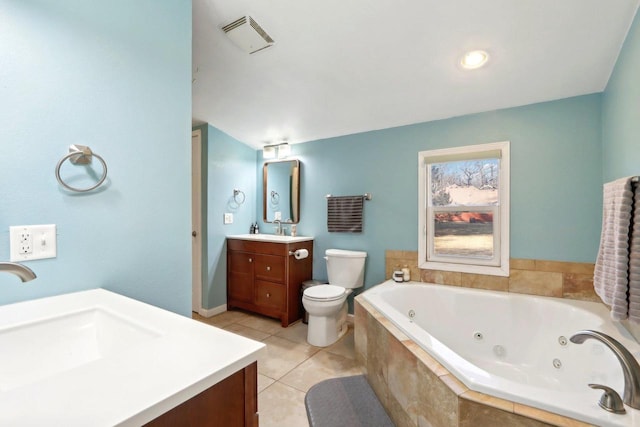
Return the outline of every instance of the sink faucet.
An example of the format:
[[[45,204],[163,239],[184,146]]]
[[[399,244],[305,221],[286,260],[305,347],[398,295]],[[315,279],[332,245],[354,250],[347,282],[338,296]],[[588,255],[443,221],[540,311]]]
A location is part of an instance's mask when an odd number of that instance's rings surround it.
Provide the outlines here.
[[[29,268],[23,265],[18,263],[8,262],[0,262],[0,272],[6,272],[11,273],[19,277],[23,283],[34,279],[38,276]]]
[[[277,223],[276,234],[279,235],[283,235],[283,229],[281,221],[282,220],[275,220],[272,222]]]
[[[624,380],[624,385],[623,402],[632,408],[636,409],[640,409],[640,366],[633,355],[619,342],[611,337],[601,332],[590,330],[582,330],[573,335],[570,339],[570,341],[577,344],[581,344],[586,340],[591,338],[601,342],[606,346],[611,349],[619,361],[623,370]]]

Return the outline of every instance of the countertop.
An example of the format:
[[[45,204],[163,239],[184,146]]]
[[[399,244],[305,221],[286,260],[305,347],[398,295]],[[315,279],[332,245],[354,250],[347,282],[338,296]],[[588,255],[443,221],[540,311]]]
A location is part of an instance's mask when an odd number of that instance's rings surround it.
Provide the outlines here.
[[[239,235],[230,235],[226,237],[229,239],[234,239],[256,241],[268,242],[277,243],[295,243],[314,240],[314,237],[304,236],[288,236],[268,234],[243,234]]]
[[[0,307],[0,344],[3,354],[15,331],[40,330],[39,325],[51,323],[51,319],[63,319],[94,316],[109,318],[114,331],[122,330],[127,337],[126,328],[143,331],[142,339],[129,339],[125,344],[105,354],[91,355],[95,359],[62,369],[56,361],[52,366],[59,371],[11,385],[7,379],[0,394],[0,425],[133,426],[144,424],[219,382],[235,372],[256,361],[260,352],[265,348],[263,344],[147,304],[101,289],[85,291],[13,304]],[[47,350],[46,337],[30,337],[24,341],[24,358],[12,356],[6,363],[29,373],[40,361],[48,362],[47,352],[54,353],[59,350]],[[3,377],[11,366],[0,366],[0,385]],[[87,355],[68,354],[71,360]],[[105,341],[104,334],[94,339]]]

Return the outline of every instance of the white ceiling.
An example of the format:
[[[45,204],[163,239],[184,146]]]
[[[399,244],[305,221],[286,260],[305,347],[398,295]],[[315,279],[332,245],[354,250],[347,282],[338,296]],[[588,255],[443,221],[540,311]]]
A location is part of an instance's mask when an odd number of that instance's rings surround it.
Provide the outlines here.
[[[605,87],[640,0],[322,0],[193,0],[193,124],[207,122],[246,144],[257,147],[284,139],[295,143],[451,117],[603,91]],[[244,15],[253,17],[276,42],[272,47],[251,55],[239,49],[226,37],[220,28]],[[482,48],[490,53],[490,62],[481,70],[463,71],[458,64],[463,52]]]

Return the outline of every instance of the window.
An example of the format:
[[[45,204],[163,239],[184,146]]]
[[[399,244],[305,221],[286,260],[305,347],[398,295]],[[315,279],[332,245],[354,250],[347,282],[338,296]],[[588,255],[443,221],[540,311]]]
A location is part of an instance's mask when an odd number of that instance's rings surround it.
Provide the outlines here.
[[[419,152],[419,268],[505,276],[509,276],[509,142],[495,143]]]

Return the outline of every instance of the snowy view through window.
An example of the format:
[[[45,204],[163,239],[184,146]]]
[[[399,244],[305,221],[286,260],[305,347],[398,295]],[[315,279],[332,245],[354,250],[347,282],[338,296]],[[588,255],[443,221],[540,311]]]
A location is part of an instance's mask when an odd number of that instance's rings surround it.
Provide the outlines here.
[[[480,258],[492,258],[494,254],[494,215],[498,215],[499,197],[499,159],[492,158],[478,160],[435,163],[430,165],[431,183],[431,204],[433,208],[434,252],[435,256],[458,256]]]

